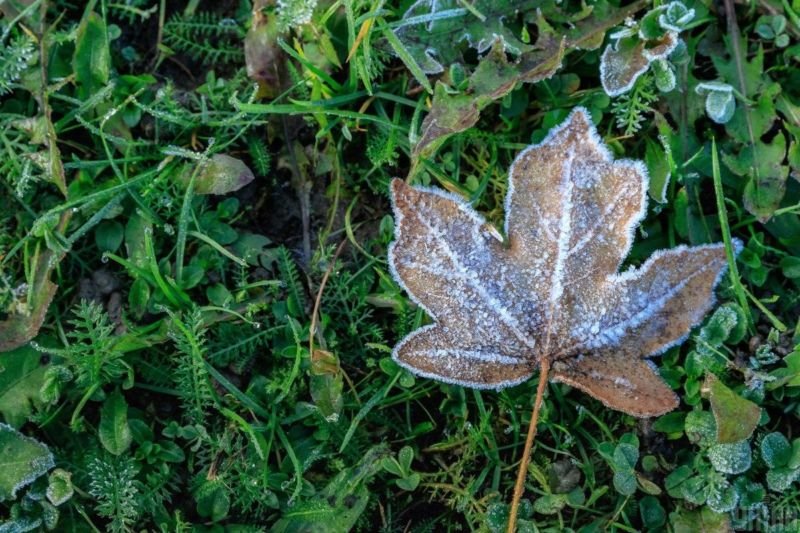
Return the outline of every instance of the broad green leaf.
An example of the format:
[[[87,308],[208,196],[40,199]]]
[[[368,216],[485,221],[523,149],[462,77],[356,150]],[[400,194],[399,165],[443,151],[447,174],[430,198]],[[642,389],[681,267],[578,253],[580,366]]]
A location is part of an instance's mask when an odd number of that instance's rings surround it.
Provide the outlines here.
[[[45,373],[49,365],[42,363],[42,354],[27,345],[10,352],[0,355],[0,411],[6,423],[14,427],[18,428],[24,423],[31,412],[31,408],[41,402],[39,392],[44,382]]]
[[[630,470],[631,471],[624,471],[616,472],[613,477],[613,484],[615,489],[622,495],[629,496],[636,492],[637,484],[637,479],[634,471]]]
[[[646,137],[645,160],[649,173],[650,178],[648,191],[651,198],[657,202],[662,204],[667,201],[666,194],[670,179],[671,172],[666,152],[660,144]]]
[[[24,435],[8,425],[0,423],[0,502],[15,498],[19,490],[43,475],[54,466],[53,457],[47,446],[30,437]]]
[[[670,513],[669,517],[671,526],[674,533],[724,533],[733,532],[728,515],[717,513],[706,507],[693,510],[688,510],[684,508],[679,509]]]
[[[82,100],[86,99],[107,84],[109,80],[111,60],[107,28],[103,17],[92,10],[85,15],[78,28],[73,63],[75,78]]]
[[[101,413],[101,417],[98,432],[100,441],[109,452],[115,455],[119,455],[125,452],[129,447],[132,441],[132,433],[129,425],[127,416],[128,412],[128,406],[123,395],[117,390],[106,398]]]
[[[98,224],[94,231],[95,241],[100,252],[116,252],[121,245],[124,237],[124,228],[121,223],[111,220],[105,220]]]
[[[545,494],[535,499],[533,503],[533,511],[539,514],[550,515],[555,514],[562,510],[566,506],[567,500],[567,496],[564,494]]]
[[[750,446],[747,441],[740,441],[740,442],[729,444],[716,444],[710,447],[708,451],[708,456],[714,468],[719,472],[727,474],[739,474],[745,472],[750,468],[752,461],[752,456]]]
[[[196,179],[194,191],[197,194],[205,194],[222,195],[239,190],[255,179],[253,172],[241,160],[225,154],[215,154],[200,172]]]
[[[686,413],[681,411],[676,411],[674,412],[668,413],[654,421],[652,428],[655,431],[670,434],[679,433],[683,433],[686,416]]]
[[[784,435],[778,432],[773,432],[766,435],[762,440],[760,449],[762,458],[769,468],[776,468],[783,467],[787,465],[792,455],[792,447]]]
[[[649,530],[662,527],[666,521],[666,512],[658,500],[658,499],[653,496],[644,496],[639,502],[639,510],[643,526]]]
[[[712,373],[707,373],[703,387],[703,391],[710,400],[712,411],[715,418],[717,430],[716,442],[726,444],[735,443],[749,438],[760,420],[761,410],[759,406],[735,393],[729,388]]]
[[[793,279],[800,278],[800,257],[792,256],[786,256],[780,260],[780,264],[782,272],[785,277]]]
[[[71,473],[59,468],[57,468],[50,473],[48,480],[48,486],[46,490],[46,496],[49,502],[55,506],[61,505],[70,499],[74,493],[74,489],[71,480]]]
[[[230,495],[231,490],[223,484],[219,478],[214,479],[206,479],[195,491],[196,508],[199,515],[210,519],[211,521],[216,522],[221,520],[229,515],[231,503]]]
[[[410,491],[414,491],[417,487],[421,479],[420,475],[417,473],[412,473],[407,476],[402,478],[395,481],[398,487],[403,490]]]

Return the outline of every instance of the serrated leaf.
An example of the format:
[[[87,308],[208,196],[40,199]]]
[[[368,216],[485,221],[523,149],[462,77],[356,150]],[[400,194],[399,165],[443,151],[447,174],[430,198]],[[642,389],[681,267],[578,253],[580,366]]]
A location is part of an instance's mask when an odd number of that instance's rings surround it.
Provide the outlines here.
[[[722,245],[683,247],[655,253],[643,266],[618,274],[618,267],[630,248],[633,231],[644,214],[647,188],[645,167],[639,162],[615,161],[599,137],[585,109],[577,108],[562,125],[555,128],[541,144],[530,146],[518,156],[510,170],[506,208],[505,241],[467,202],[439,190],[414,188],[397,179],[392,182],[393,205],[396,218],[395,239],[388,254],[395,279],[437,322],[414,332],[401,341],[393,351],[394,360],[419,375],[475,388],[502,388],[528,380],[542,360],[550,361],[554,380],[573,385],[613,408],[637,416],[657,416],[676,407],[678,399],[645,358],[678,343],[712,306],[712,290],[727,262]]]
[[[0,423],[0,502],[15,498],[18,491],[46,473],[54,464],[53,456],[45,445],[32,438],[23,435],[10,426]]]
[[[723,383],[712,373],[707,373],[703,387],[703,391],[709,398],[716,423],[717,431],[716,439],[718,443],[734,443],[750,438],[760,419],[761,410],[759,406],[735,393]]]
[[[746,209],[763,223],[768,221],[779,206],[785,194],[789,168],[782,164],[786,151],[784,133],[778,133],[770,144],[757,140],[753,146],[745,148],[741,153],[735,166],[747,168],[751,176],[745,187],[744,194],[744,205]]]
[[[81,99],[86,99],[107,84],[109,80],[111,60],[108,35],[105,21],[102,16],[91,10],[83,18],[78,28],[76,39],[75,52],[73,58],[73,67],[75,74],[75,80],[80,88]]]
[[[106,398],[101,413],[101,417],[98,432],[100,441],[109,452],[115,455],[119,455],[125,452],[129,448],[132,441],[132,433],[127,418],[128,406],[123,395],[117,390]]]
[[[33,406],[41,403],[39,392],[44,382],[45,373],[49,365],[42,362],[42,354],[27,345],[0,356],[0,412],[5,422],[17,429],[24,423],[31,412]]]

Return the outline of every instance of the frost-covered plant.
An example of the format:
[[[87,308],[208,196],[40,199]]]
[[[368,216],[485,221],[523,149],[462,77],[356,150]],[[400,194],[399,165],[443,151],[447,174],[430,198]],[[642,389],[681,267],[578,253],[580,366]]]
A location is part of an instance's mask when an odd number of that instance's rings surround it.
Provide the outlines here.
[[[632,91],[622,95],[613,102],[611,110],[615,118],[616,127],[626,136],[630,136],[639,131],[646,118],[653,111],[652,104],[658,100],[658,95],[653,86],[653,77],[646,75],[637,80]]]
[[[444,71],[446,67],[462,60],[463,42],[481,54],[488,51],[496,41],[500,42],[504,51],[516,55],[532,49],[531,45],[527,44],[520,40],[518,32],[505,24],[515,17],[520,8],[519,3],[511,0],[474,0],[469,3],[470,9],[466,8],[464,3],[458,0],[418,0],[408,8],[399,24],[394,31],[403,48],[426,74],[436,74]]]
[[[314,11],[317,5],[317,0],[277,0],[279,26],[285,31],[311,22]]]
[[[677,0],[651,9],[639,22],[628,20],[623,28],[609,35],[612,41],[605,50],[601,59],[600,72],[601,82],[606,93],[610,96],[618,96],[631,90],[639,77],[651,68],[655,76],[656,86],[663,92],[669,92],[675,88],[675,79],[674,68],[667,59],[682,44],[679,35],[694,17],[695,11],[686,7],[682,2]]]
[[[773,432],[764,437],[760,445],[761,456],[769,469],[766,477],[769,488],[774,491],[782,492],[788,489],[800,476],[800,438],[796,438],[790,443],[784,435],[778,432]]]
[[[711,81],[709,82],[701,82],[696,86],[695,91],[698,95],[705,96],[705,109],[708,116],[715,122],[719,124],[725,124],[732,118],[736,107],[735,103],[734,90],[731,85],[717,81]]]
[[[718,444],[716,437],[716,423],[711,411],[696,410],[688,413],[685,421],[684,430],[689,440],[704,450],[703,454],[696,455],[692,465],[683,465],[674,470],[664,481],[670,496],[683,499],[695,505],[707,505],[716,512],[721,513],[732,511],[738,507],[747,509],[751,507],[751,492],[757,492],[744,477],[732,477],[743,473],[750,469],[752,462],[751,448],[746,440],[731,444]]]
[[[110,519],[108,526],[109,530],[115,533],[126,531],[130,531],[139,515],[141,495],[140,482],[135,479],[138,469],[133,457],[111,457],[107,460],[95,458],[90,461],[88,466],[89,492],[97,501],[95,508],[99,515]]]
[[[25,35],[19,35],[8,44],[0,43],[0,77],[0,96],[10,92],[13,84],[17,81],[36,53],[36,50],[31,39]]]

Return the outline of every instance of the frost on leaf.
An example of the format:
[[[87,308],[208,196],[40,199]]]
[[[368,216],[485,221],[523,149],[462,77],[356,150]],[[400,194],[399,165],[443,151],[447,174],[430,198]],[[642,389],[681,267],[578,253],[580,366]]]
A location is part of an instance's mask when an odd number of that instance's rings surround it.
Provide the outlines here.
[[[609,96],[616,96],[628,92],[634,85],[639,76],[645,73],[653,61],[665,59],[674,50],[678,42],[678,35],[673,32],[667,32],[664,36],[653,43],[634,37],[621,38],[615,43],[608,46],[601,57],[600,75],[603,88]]]
[[[408,335],[393,349],[394,360],[420,375],[476,388],[502,388],[526,381],[544,359],[550,361],[553,378],[581,389],[610,407],[637,416],[656,416],[675,408],[678,399],[645,358],[681,342],[713,304],[713,289],[727,263],[723,245],[683,247],[657,252],[639,268],[617,272],[630,248],[634,230],[645,213],[647,177],[643,163],[627,160],[614,161],[583,108],[578,108],[540,144],[525,149],[511,166],[506,204],[505,241],[473,208],[456,196],[435,189],[415,188],[396,178],[391,185],[396,220],[395,239],[389,251],[390,266],[396,279],[435,322]]]
[[[15,499],[18,491],[31,483],[54,466],[53,456],[47,447],[34,439],[26,436],[7,425],[0,423],[0,502]]]
[[[630,22],[610,36],[614,42],[607,47],[601,58],[600,72],[602,85],[608,96],[616,96],[631,91],[638,77],[652,67],[656,81],[656,86],[663,92],[669,92],[675,88],[675,77],[672,65],[666,59],[680,44],[679,34],[695,16],[695,11],[686,7],[682,2],[676,0],[656,7],[647,12],[639,22]]]
[[[417,0],[406,12],[394,32],[426,75],[441,73],[446,65],[461,62],[461,44],[466,43],[480,53],[487,52],[498,39],[501,43],[504,50],[516,55],[532,49],[530,45],[523,43],[518,37],[515,31],[506,27],[506,22],[513,22],[518,13],[529,11],[537,6],[535,2],[512,0],[477,0],[470,2],[472,9],[467,9],[459,0]]]
[[[463,91],[447,87],[441,80],[437,82],[430,111],[422,123],[419,139],[414,145],[412,155],[412,176],[420,158],[430,158],[448,138],[473,126],[478,120],[484,108],[509,94],[520,83],[534,83],[550,78],[558,71],[566,54],[572,50],[591,50],[599,47],[607,30],[623,21],[642,6],[637,2],[623,8],[613,8],[606,4],[597,4],[584,10],[578,15],[569,15],[569,25],[552,25],[553,20],[565,20],[565,14],[546,10],[537,12],[535,23],[538,37],[534,43],[512,61],[507,57],[507,39],[496,38],[490,51],[482,58],[466,82],[466,86]],[[447,43],[448,48],[452,50],[452,43]]]

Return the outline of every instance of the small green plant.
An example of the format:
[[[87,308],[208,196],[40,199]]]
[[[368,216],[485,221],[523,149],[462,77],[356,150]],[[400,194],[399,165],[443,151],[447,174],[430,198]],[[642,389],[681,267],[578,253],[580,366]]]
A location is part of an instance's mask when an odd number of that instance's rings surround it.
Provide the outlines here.
[[[733,87],[725,83],[713,81],[715,82],[702,82],[695,87],[695,91],[698,95],[705,96],[705,109],[708,116],[715,122],[719,124],[724,124],[731,120],[734,114],[736,107]]]
[[[178,51],[186,54],[198,61],[209,64],[241,62],[244,57],[241,48],[241,41],[244,37],[244,31],[236,20],[229,18],[222,18],[211,12],[200,12],[188,17],[176,14],[164,25],[164,39],[166,44]]]
[[[412,471],[411,466],[414,456],[413,448],[405,445],[398,453],[397,458],[391,457],[384,458],[381,464],[384,470],[397,477],[395,481],[398,487],[404,490],[411,491],[415,490],[419,484],[420,480],[420,475]]]
[[[761,456],[769,469],[766,479],[768,487],[772,490],[778,492],[785,492],[800,476],[800,438],[795,439],[790,443],[784,435],[778,432],[766,434],[761,441],[760,448]]]
[[[764,40],[773,41],[778,48],[784,48],[788,46],[790,42],[790,36],[786,33],[787,21],[783,15],[778,14],[776,15],[762,15],[756,22],[755,30]]]

